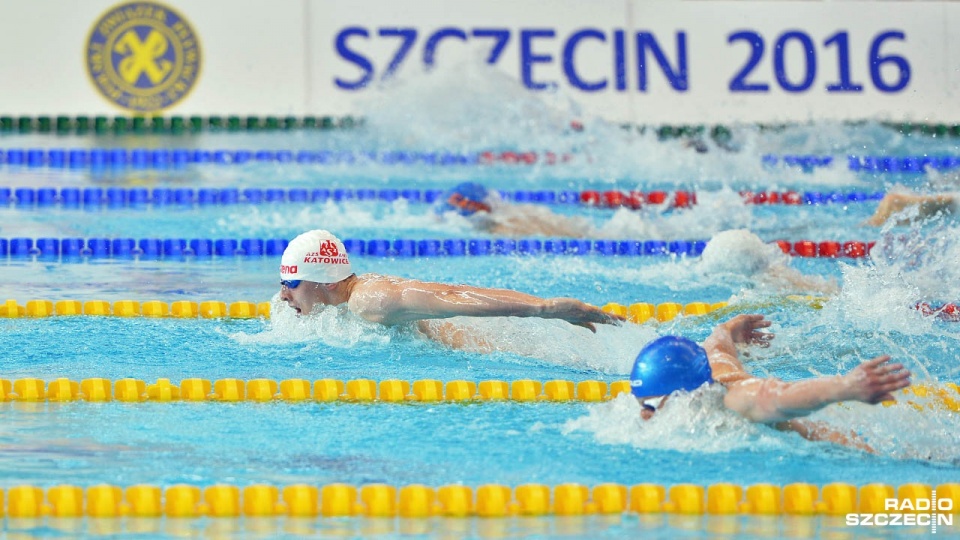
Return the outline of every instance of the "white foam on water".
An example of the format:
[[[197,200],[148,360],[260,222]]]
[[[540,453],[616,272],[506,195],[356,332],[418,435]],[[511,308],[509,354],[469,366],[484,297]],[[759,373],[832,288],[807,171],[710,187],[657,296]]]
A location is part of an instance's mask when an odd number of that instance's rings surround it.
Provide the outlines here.
[[[960,459],[960,417],[955,413],[945,409],[937,396],[923,398],[897,393],[897,405],[886,407],[880,405],[874,406],[861,403],[847,403],[831,406],[817,413],[812,419],[821,420],[832,426],[845,428],[855,433],[881,455],[902,459],[928,460],[934,462],[957,463]]]
[[[427,71],[409,69],[392,80],[367,90],[358,99],[358,109],[364,110],[367,128],[359,137],[372,138],[377,149],[447,150],[461,152],[484,150],[550,151],[569,155],[570,161],[561,165],[498,166],[494,169],[509,167],[516,182],[534,185],[543,177],[584,178],[613,183],[620,179],[634,179],[644,184],[655,183],[694,187],[721,187],[728,184],[773,187],[798,184],[847,186],[864,184],[846,167],[845,148],[835,147],[829,123],[823,133],[807,126],[787,128],[780,134],[762,132],[751,126],[732,126],[735,151],[722,150],[707,133],[702,136],[707,153],[698,153],[682,139],[660,140],[654,129],[639,133],[586,113],[561,90],[531,93],[518,82],[495,67],[487,65],[482,56],[465,52],[459,59]],[[766,153],[805,153],[836,155],[837,163],[831,168],[806,173],[797,167],[764,165],[759,157]],[[583,130],[571,129],[571,121],[583,125]],[[832,130],[848,131],[840,124],[834,124]],[[890,131],[879,127],[871,131]]]
[[[738,193],[727,187],[713,191],[697,193],[697,204],[687,209],[670,209],[669,203],[636,211],[624,208],[619,209],[605,222],[601,224],[595,234],[596,238],[625,239],[692,240],[704,240],[723,230],[745,227],[756,223],[757,218],[753,214],[751,206],[747,205]]]
[[[479,352],[506,352],[576,369],[593,370],[608,374],[627,375],[637,354],[644,344],[658,336],[654,327],[625,323],[621,326],[609,325],[597,325],[596,334],[584,328],[561,321],[513,317],[479,318],[455,317],[442,321],[451,323],[475,338],[464,349]]]
[[[483,318],[469,317],[454,317],[432,321],[436,324],[450,324],[467,336],[461,350],[483,353],[508,353],[571,368],[620,375],[628,374],[638,350],[657,335],[653,327],[628,324],[621,325],[597,325],[597,332],[561,321],[532,318],[502,317]],[[237,332],[229,337],[241,344],[275,345],[288,344],[319,344],[340,348],[351,348],[364,343],[388,347],[395,343],[429,340],[412,325],[389,327],[367,321],[350,312],[345,305],[324,307],[316,313],[300,317],[275,295],[271,305],[271,321],[263,331],[257,333]],[[445,346],[437,342],[436,347],[441,350]]]
[[[279,299],[279,294],[275,294],[271,301],[271,316],[269,325],[262,331],[257,333],[240,332],[231,334],[230,338],[241,344],[276,345],[301,343],[323,345],[339,348],[351,348],[363,343],[370,343],[388,346],[397,336],[396,330],[366,321],[347,310],[345,304],[338,306],[323,306],[317,312],[302,316]]]
[[[520,147],[530,150],[539,149],[528,145],[534,140],[542,149],[569,148],[569,140],[565,136],[573,113],[569,109],[574,104],[558,99],[548,101],[534,95],[501,71],[480,60],[465,59],[459,62],[451,62],[428,72],[411,71],[366,92],[359,100],[369,127],[383,147],[465,151],[481,148]]]
[[[397,200],[388,204],[382,203],[375,207],[368,204],[327,202],[321,205],[304,207],[292,213],[254,206],[219,220],[218,227],[233,234],[298,234],[302,231],[320,228],[335,231],[362,228],[381,230],[385,229],[401,231],[410,230],[430,230],[449,233],[450,229],[468,231],[470,227],[469,221],[453,219],[441,220],[431,211],[415,207],[405,200]]]
[[[954,223],[938,225],[930,222],[914,225],[905,232],[901,229],[885,229],[873,250],[869,262],[858,264],[841,264],[843,287],[836,299],[825,306],[821,317],[855,330],[872,331],[884,335],[894,332],[908,336],[927,336],[937,339],[945,339],[956,345],[958,338],[954,328],[937,322],[934,317],[925,316],[914,307],[919,301],[927,301],[934,305],[960,299],[960,228]]]
[[[752,280],[752,285],[758,285],[783,292],[812,291],[823,293],[830,293],[836,291],[836,285],[828,280],[816,276],[806,275],[791,267],[791,257],[786,254],[775,244],[765,243],[748,230],[741,229],[721,232],[712,237],[703,252],[700,261],[700,271],[707,275]]]
[[[694,392],[674,395],[647,421],[640,417],[641,406],[632,395],[623,394],[608,402],[589,405],[587,415],[567,421],[563,428],[564,434],[583,432],[592,434],[598,443],[610,445],[627,445],[641,449],[658,450],[671,450],[688,453],[693,448],[702,453],[722,453],[740,449],[767,450],[789,450],[795,436],[780,433],[770,428],[752,423],[736,414],[723,408],[722,401],[724,392],[719,386]]]
[[[814,294],[829,294],[835,292],[837,286],[832,280],[802,273],[791,266],[793,260],[784,254],[775,244],[765,244],[749,231],[727,231],[716,234],[709,242],[703,257],[640,257],[628,260],[627,266],[605,264],[602,259],[590,257],[557,257],[517,259],[516,264],[520,270],[555,276],[556,280],[593,278],[599,290],[604,282],[650,284],[673,291],[688,291],[691,287],[733,289],[746,299],[793,293]],[[629,265],[634,259],[637,264]]]
[[[563,426],[563,434],[579,432],[591,434],[599,444],[622,445],[651,450],[671,450],[687,453],[693,448],[702,453],[725,453],[738,450],[767,451],[804,455],[820,454],[827,446],[843,452],[861,452],[826,442],[808,442],[795,433],[779,431],[770,426],[753,423],[722,406],[723,390],[716,386],[702,391],[674,395],[647,421],[640,417],[641,406],[633,396],[624,394],[608,402],[590,405],[586,415],[569,420]],[[811,421],[823,423],[839,432],[857,437],[872,448],[878,456],[900,459],[953,463],[960,459],[960,418],[944,409],[927,408],[919,410],[908,404],[898,404],[892,407],[874,406],[861,403],[845,403],[832,405],[806,418]],[[935,402],[931,399],[911,398],[922,406]]]

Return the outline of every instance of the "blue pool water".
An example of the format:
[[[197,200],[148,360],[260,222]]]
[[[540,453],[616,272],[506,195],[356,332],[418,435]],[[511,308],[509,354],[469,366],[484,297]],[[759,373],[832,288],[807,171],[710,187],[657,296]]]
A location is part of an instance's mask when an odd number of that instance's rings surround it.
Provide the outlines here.
[[[915,372],[915,382],[960,383],[956,352],[960,326],[920,315],[913,304],[959,300],[957,224],[948,220],[911,227],[864,227],[877,202],[806,206],[744,205],[738,191],[883,191],[896,188],[950,187],[951,174],[906,175],[853,173],[842,166],[809,172],[761,163],[763,154],[827,154],[843,165],[847,153],[904,155],[921,153],[960,154],[954,140],[900,135],[880,125],[816,125],[764,132],[742,127],[734,132],[740,151],[698,154],[676,142],[630,133],[595,121],[582,133],[555,135],[508,121],[519,113],[510,109],[481,126],[466,122],[455,129],[442,119],[410,126],[381,110],[361,130],[328,133],[206,134],[188,139],[193,148],[385,151],[395,149],[471,152],[507,149],[570,152],[576,159],[557,165],[308,165],[296,164],[202,165],[179,170],[107,171],[0,168],[0,187],[375,188],[437,189],[468,179],[499,189],[696,190],[700,204],[688,210],[612,210],[573,205],[551,207],[554,212],[587,220],[592,239],[708,240],[726,229],[749,229],[763,239],[878,241],[872,259],[788,259],[784,272],[809,279],[803,287],[766,274],[750,274],[739,261],[721,257],[504,256],[421,258],[354,257],[355,270],[519,290],[542,296],[573,296],[592,303],[730,302],[725,311],[663,323],[601,327],[596,334],[556,321],[506,319],[455,321],[493,343],[498,352],[454,351],[425,340],[409,328],[380,328],[333,307],[301,319],[276,299],[278,257],[163,260],[0,260],[0,299],[97,300],[273,301],[271,320],[163,320],[90,317],[0,320],[1,378],[168,378],[309,379],[621,380],[627,377],[635,353],[651,338],[672,332],[702,340],[727,315],[755,311],[768,315],[778,336],[770,349],[750,352],[748,370],[789,380],[845,372],[867,358],[888,353]],[[649,423],[638,420],[638,406],[629,396],[598,404],[502,403],[436,404],[0,403],[0,485],[193,484],[387,483],[392,485],[618,483],[852,483],[960,482],[957,414],[942,410],[843,404],[816,413],[813,418],[854,429],[879,451],[872,455],[757,426],[716,408],[718,391],[676,400]],[[286,238],[319,226],[346,238],[481,238],[463,222],[439,222],[425,203],[345,201],[316,204],[281,203],[252,206],[120,209],[0,208],[0,237]],[[42,138],[38,136],[5,136],[2,147],[175,147],[183,139]],[[629,535],[643,524],[634,517],[606,525],[609,535]],[[653,528],[669,536],[690,533],[687,525],[662,519]],[[826,296],[818,305],[786,298],[791,294]],[[560,533],[555,521],[547,521],[540,534]]]

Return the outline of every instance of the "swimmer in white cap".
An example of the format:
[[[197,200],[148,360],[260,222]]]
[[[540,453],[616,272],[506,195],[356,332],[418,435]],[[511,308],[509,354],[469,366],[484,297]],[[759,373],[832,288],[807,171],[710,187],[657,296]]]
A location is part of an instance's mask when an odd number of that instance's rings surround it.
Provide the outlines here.
[[[871,404],[894,400],[893,392],[909,386],[911,373],[900,363],[889,363],[890,356],[880,356],[862,363],[844,375],[820,377],[794,382],[785,382],[773,377],[759,378],[748,373],[738,357],[738,346],[755,345],[767,348],[774,335],[763,330],[772,324],[761,315],[740,315],[717,326],[701,347],[692,341],[682,337],[664,336],[650,343],[637,355],[631,376],[631,390],[642,406],[641,415],[644,420],[652,418],[674,392],[694,391],[703,385],[717,383],[727,388],[722,402],[725,407],[754,422],[771,424],[779,430],[796,432],[808,440],[828,441],[874,452],[856,433],[843,433],[823,423],[800,419],[831,404],[843,401],[858,401]]]
[[[595,324],[611,324],[625,319],[571,298],[557,298],[545,299],[510,290],[426,282],[410,279],[372,274],[358,276],[354,273],[342,242],[326,230],[311,230],[293,239],[282,255],[280,270],[281,285],[280,298],[301,315],[311,314],[316,306],[347,304],[349,310],[364,319],[385,325],[394,325],[411,322],[460,316],[481,317],[513,316],[558,319],[596,331]],[[442,337],[430,336],[444,342]],[[424,324],[420,329],[426,332]]]
[[[880,202],[873,216],[866,221],[867,225],[879,226],[885,224],[887,220],[896,215],[899,223],[908,223],[915,220],[921,220],[935,216],[939,214],[950,215],[956,214],[960,208],[960,203],[956,194],[920,195],[901,193],[887,193]]]
[[[716,275],[733,274],[748,278],[755,282],[785,290],[831,294],[836,293],[839,289],[834,282],[815,276],[806,275],[791,267],[791,257],[787,255],[775,244],[765,243],[755,234],[745,229],[721,231],[711,238],[703,252],[699,264],[700,269],[705,273]]]

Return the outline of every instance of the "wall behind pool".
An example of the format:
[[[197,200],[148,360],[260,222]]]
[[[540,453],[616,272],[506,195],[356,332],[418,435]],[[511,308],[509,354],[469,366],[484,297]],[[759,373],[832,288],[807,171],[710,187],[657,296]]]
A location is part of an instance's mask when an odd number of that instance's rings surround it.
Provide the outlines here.
[[[364,102],[386,85],[421,75],[426,67],[444,71],[470,69],[473,76],[510,78],[518,92],[562,96],[586,115],[626,123],[790,122],[816,120],[872,120],[960,123],[960,40],[947,30],[960,26],[960,2],[839,1],[461,0],[181,0],[141,2],[35,0],[5,3],[0,9],[0,114],[11,115],[363,115]]]

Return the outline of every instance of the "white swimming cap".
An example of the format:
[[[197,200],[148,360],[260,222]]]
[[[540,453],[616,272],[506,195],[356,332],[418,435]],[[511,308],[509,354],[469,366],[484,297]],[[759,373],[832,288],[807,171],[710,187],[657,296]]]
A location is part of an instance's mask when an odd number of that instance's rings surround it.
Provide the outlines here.
[[[708,271],[740,274],[748,277],[765,271],[773,266],[780,265],[789,266],[789,257],[782,252],[778,246],[764,243],[760,238],[750,231],[743,229],[725,231],[715,234],[708,243],[701,256],[701,263]]]
[[[304,280],[321,283],[333,283],[338,282],[348,277],[353,273],[344,245],[336,236],[325,230],[312,230],[298,236],[291,241],[285,250],[281,259],[280,274],[282,280]]]

